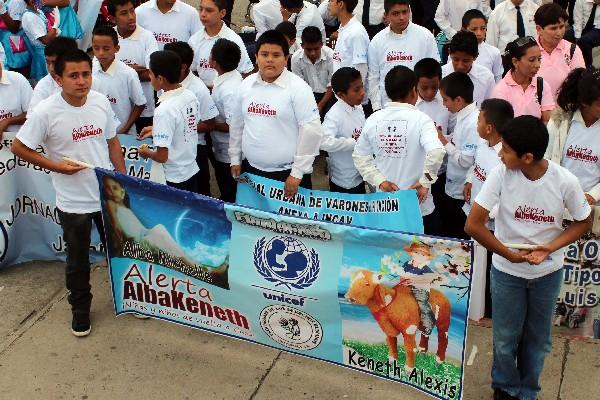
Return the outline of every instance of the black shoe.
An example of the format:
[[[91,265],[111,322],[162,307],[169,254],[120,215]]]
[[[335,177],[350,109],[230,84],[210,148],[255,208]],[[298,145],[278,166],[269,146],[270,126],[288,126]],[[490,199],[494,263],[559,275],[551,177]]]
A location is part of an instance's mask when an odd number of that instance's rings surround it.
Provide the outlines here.
[[[72,326],[72,334],[77,337],[84,337],[89,335],[91,331],[91,325],[90,321],[89,314],[77,313],[73,313]]]
[[[496,388],[494,391],[493,400],[519,400],[518,397],[513,396],[500,389]]]

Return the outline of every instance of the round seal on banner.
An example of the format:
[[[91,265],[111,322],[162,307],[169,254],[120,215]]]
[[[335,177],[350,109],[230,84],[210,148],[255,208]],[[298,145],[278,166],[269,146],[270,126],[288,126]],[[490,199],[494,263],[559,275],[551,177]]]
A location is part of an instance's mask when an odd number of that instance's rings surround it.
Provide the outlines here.
[[[260,323],[261,327],[266,334],[275,341],[284,346],[294,350],[300,350],[304,351],[314,349],[322,342],[323,332],[321,325],[314,317],[299,309],[286,305],[272,305],[264,308],[260,314]]]
[[[8,247],[8,235],[7,231],[2,222],[0,222],[0,261],[1,263],[4,259],[7,253]]]

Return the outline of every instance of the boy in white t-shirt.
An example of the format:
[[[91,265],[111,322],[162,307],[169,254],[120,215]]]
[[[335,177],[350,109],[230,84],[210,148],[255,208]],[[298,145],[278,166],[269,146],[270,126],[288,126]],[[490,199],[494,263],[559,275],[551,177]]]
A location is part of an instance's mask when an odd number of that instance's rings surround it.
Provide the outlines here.
[[[373,110],[381,109],[389,100],[385,94],[384,82],[387,72],[396,65],[404,65],[413,70],[415,64],[420,60],[427,57],[439,60],[439,54],[434,36],[425,28],[411,22],[410,0],[388,0],[384,2],[385,11],[384,16],[389,23],[388,27],[375,35],[370,43],[368,53],[368,77],[369,97]]]
[[[80,50],[73,50],[62,55],[55,61],[54,70],[62,91],[42,101],[28,116],[12,145],[13,153],[26,161],[52,171],[51,176],[56,193],[56,202],[67,250],[66,286],[69,291],[68,300],[72,309],[72,333],[76,336],[86,336],[91,332],[90,315],[91,299],[89,252],[92,222],[96,224],[100,237],[104,240],[98,185],[94,171],[65,160],[64,156],[110,170],[112,164],[117,171],[125,174],[125,164],[116,131],[118,122],[105,96],[90,90],[92,82],[92,63],[88,55]],[[47,156],[35,150],[42,144],[47,148]]]
[[[190,68],[194,55],[193,51],[189,44],[185,42],[167,43],[163,49],[175,52],[181,58],[181,69],[179,81],[184,88],[190,91],[195,95],[199,106],[197,123],[198,141],[196,157],[196,161],[200,170],[198,174],[198,193],[208,196],[212,196],[210,188],[210,177],[209,160],[213,162],[214,158],[210,141],[210,136],[206,135],[214,128],[214,118],[218,116],[219,112],[211,96],[210,92],[202,80],[191,72]]]
[[[247,53],[245,45],[241,37],[226,25],[223,21],[226,12],[227,4],[227,0],[201,0],[200,5],[200,19],[205,27],[193,35],[188,41],[194,52],[194,59],[190,70],[196,71],[207,87],[212,88],[213,82],[217,75],[216,71],[210,67],[209,58],[211,49],[215,42],[220,38],[224,38],[234,42],[240,47],[242,55],[237,70],[242,74],[247,75],[253,71],[254,67]]]
[[[152,127],[145,128],[142,132],[141,139],[152,136],[155,150],[150,150],[148,145],[140,145],[139,154],[145,159],[149,158],[163,165],[167,185],[182,190],[198,193],[198,174],[199,168],[196,162],[196,154],[198,110],[198,102],[194,94],[179,83],[181,63],[180,57],[175,52],[163,50],[153,53],[150,58],[150,73],[151,83],[155,91],[164,91],[158,100],[159,104],[155,111]]]
[[[193,7],[180,0],[149,0],[136,8],[137,22],[139,25],[153,33],[158,43],[160,49],[164,48],[164,44],[179,41],[188,41],[191,36],[203,28],[197,10]]]
[[[288,44],[283,34],[274,30],[264,32],[257,42],[256,51],[259,72],[244,79],[238,91],[238,100],[230,126],[229,152],[231,163],[231,172],[234,178],[239,177],[243,166],[244,171],[257,175],[284,182],[284,193],[286,197],[296,196],[299,186],[312,189],[311,175],[314,159],[318,155],[322,132],[319,113],[310,86],[299,77],[285,69],[289,56]],[[242,165],[242,152],[246,159]]]
[[[32,89],[27,79],[20,74],[16,72],[5,70],[0,61],[0,141],[4,132],[11,131],[15,131],[26,121],[27,110],[32,93]]]
[[[117,32],[109,26],[100,26],[93,32],[92,47],[95,58],[93,62],[93,89],[105,95],[108,99],[115,114],[121,123],[117,129],[117,134],[136,134],[135,123],[144,109],[146,102],[142,87],[135,70],[116,58],[116,54],[119,49]]]
[[[477,124],[479,111],[473,100],[473,84],[468,75],[462,72],[454,72],[442,79],[440,89],[444,104],[449,111],[456,114],[456,124],[450,140],[438,131],[438,135],[448,154],[448,161],[446,173],[445,197],[445,208],[442,217],[445,236],[455,238],[468,238],[463,229],[466,217],[462,210],[464,202],[463,191],[466,176],[473,163],[476,150],[480,140],[477,134]]]
[[[415,73],[405,66],[396,66],[389,71],[385,80],[386,93],[392,101],[383,109],[375,112],[367,120],[354,150],[353,157],[356,168],[365,180],[379,191],[389,192],[400,190],[415,189],[419,200],[425,233],[440,235],[440,225],[430,191],[431,185],[436,181],[438,170],[444,158],[445,150],[439,140],[436,128],[432,120],[414,106],[418,98],[416,89],[417,81]]]
[[[575,176],[564,168],[543,158],[548,142],[548,133],[544,124],[537,118],[528,115],[515,118],[501,127],[502,145],[500,156],[503,164],[494,168],[487,178],[470,212],[465,228],[470,235],[494,254],[491,285],[493,309],[493,346],[492,387],[495,391],[494,398],[536,399],[540,390],[539,381],[545,358],[552,347],[551,329],[553,312],[563,279],[564,251],[566,246],[582,237],[592,226],[591,209]],[[485,226],[491,210],[498,206],[494,234]],[[565,230],[562,225],[565,208],[575,220]],[[513,250],[508,245],[532,245],[528,250]]]
[[[54,63],[58,57],[64,53],[77,49],[77,42],[71,38],[63,37],[57,37],[48,43],[44,50],[46,66],[49,73],[41,79],[34,87],[28,110],[32,110],[38,103],[52,95],[61,92],[61,88],[56,81],[56,76],[54,72]]]
[[[484,66],[493,73],[496,83],[502,78],[504,70],[500,51],[495,47],[485,42],[487,27],[487,19],[481,11],[476,9],[466,11],[462,19],[462,29],[474,33],[477,39],[478,45],[478,55],[474,63]]]
[[[139,134],[144,127],[152,125],[152,118],[155,107],[154,92],[150,83],[149,72],[149,58],[152,53],[158,50],[158,44],[152,32],[141,27],[137,22],[133,0],[110,0],[107,5],[110,20],[114,25],[118,35],[119,43],[119,49],[115,57],[136,71],[145,97],[147,101],[144,109],[142,113],[135,123],[136,130]]]
[[[60,22],[60,16],[58,8],[56,6],[52,12],[54,20],[53,25],[49,27],[47,18],[41,9],[39,9],[38,4],[36,0],[23,0],[27,6],[21,21],[22,27],[28,38],[31,44],[30,48],[31,58],[30,73],[29,75],[31,80],[38,81],[48,74],[46,66],[44,52],[44,48],[50,41],[59,36],[61,32],[58,26]]]
[[[363,79],[363,83],[366,88],[368,68],[368,50],[370,41],[369,36],[365,28],[352,14],[357,5],[357,0],[331,0],[329,3],[329,15],[333,17],[337,17],[340,22],[337,39],[334,47],[333,64],[333,72],[342,67],[352,67],[356,69],[360,72]]]
[[[304,29],[309,26],[315,26],[321,31],[322,37],[326,37],[324,22],[316,5],[310,2],[301,0],[280,0],[282,17],[284,21],[290,21],[295,25],[297,33],[296,41],[301,42],[301,35]]]
[[[218,39],[211,49],[210,62],[212,67],[217,71],[218,75],[215,80],[211,96],[220,114],[215,118],[214,129],[210,134],[212,141],[212,150],[215,160],[211,160],[221,195],[221,200],[233,203],[236,197],[236,183],[231,175],[230,168],[229,145],[229,128],[236,103],[239,88],[243,79],[241,75],[236,69],[241,58],[241,50],[236,43],[225,39]]]
[[[323,138],[320,149],[328,152],[329,180],[330,191],[334,192],[356,194],[362,194],[366,193],[364,180],[354,165],[352,157],[353,150],[364,126],[365,118],[361,104],[365,95],[365,92],[360,74],[356,69],[349,67],[342,67],[333,74],[331,81],[332,87],[336,94],[338,101],[334,104],[326,115],[323,124]]]

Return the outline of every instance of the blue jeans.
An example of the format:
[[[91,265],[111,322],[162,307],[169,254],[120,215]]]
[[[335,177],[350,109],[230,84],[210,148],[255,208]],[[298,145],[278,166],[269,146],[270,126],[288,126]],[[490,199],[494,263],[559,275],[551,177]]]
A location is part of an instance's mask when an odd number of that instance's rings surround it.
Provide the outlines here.
[[[509,275],[492,267],[491,280],[493,333],[493,348],[492,387],[500,389],[522,400],[535,400],[540,389],[539,380],[543,367],[545,358],[552,348],[551,326],[553,313],[563,278],[563,271],[560,270],[536,279],[527,279]]]

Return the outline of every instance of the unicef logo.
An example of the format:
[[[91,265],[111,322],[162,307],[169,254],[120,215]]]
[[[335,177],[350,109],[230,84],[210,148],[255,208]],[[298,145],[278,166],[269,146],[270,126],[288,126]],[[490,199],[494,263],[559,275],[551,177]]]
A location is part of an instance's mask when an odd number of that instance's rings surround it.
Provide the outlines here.
[[[272,339],[278,343],[291,349],[304,351],[314,349],[321,343],[323,336],[323,330],[321,324],[315,318],[299,309],[286,305],[272,305],[264,308],[260,314],[260,325],[264,332]]]
[[[258,273],[266,280],[276,284],[276,286],[284,286],[290,289],[304,289],[312,285],[318,277],[319,271],[319,259],[318,255],[314,249],[308,250],[306,246],[300,241],[292,237],[281,236],[272,238],[268,242],[264,237],[257,242],[254,249],[254,263]]]
[[[0,222],[0,261],[1,263],[4,259],[7,253],[8,247],[8,233],[4,226],[2,222]]]

